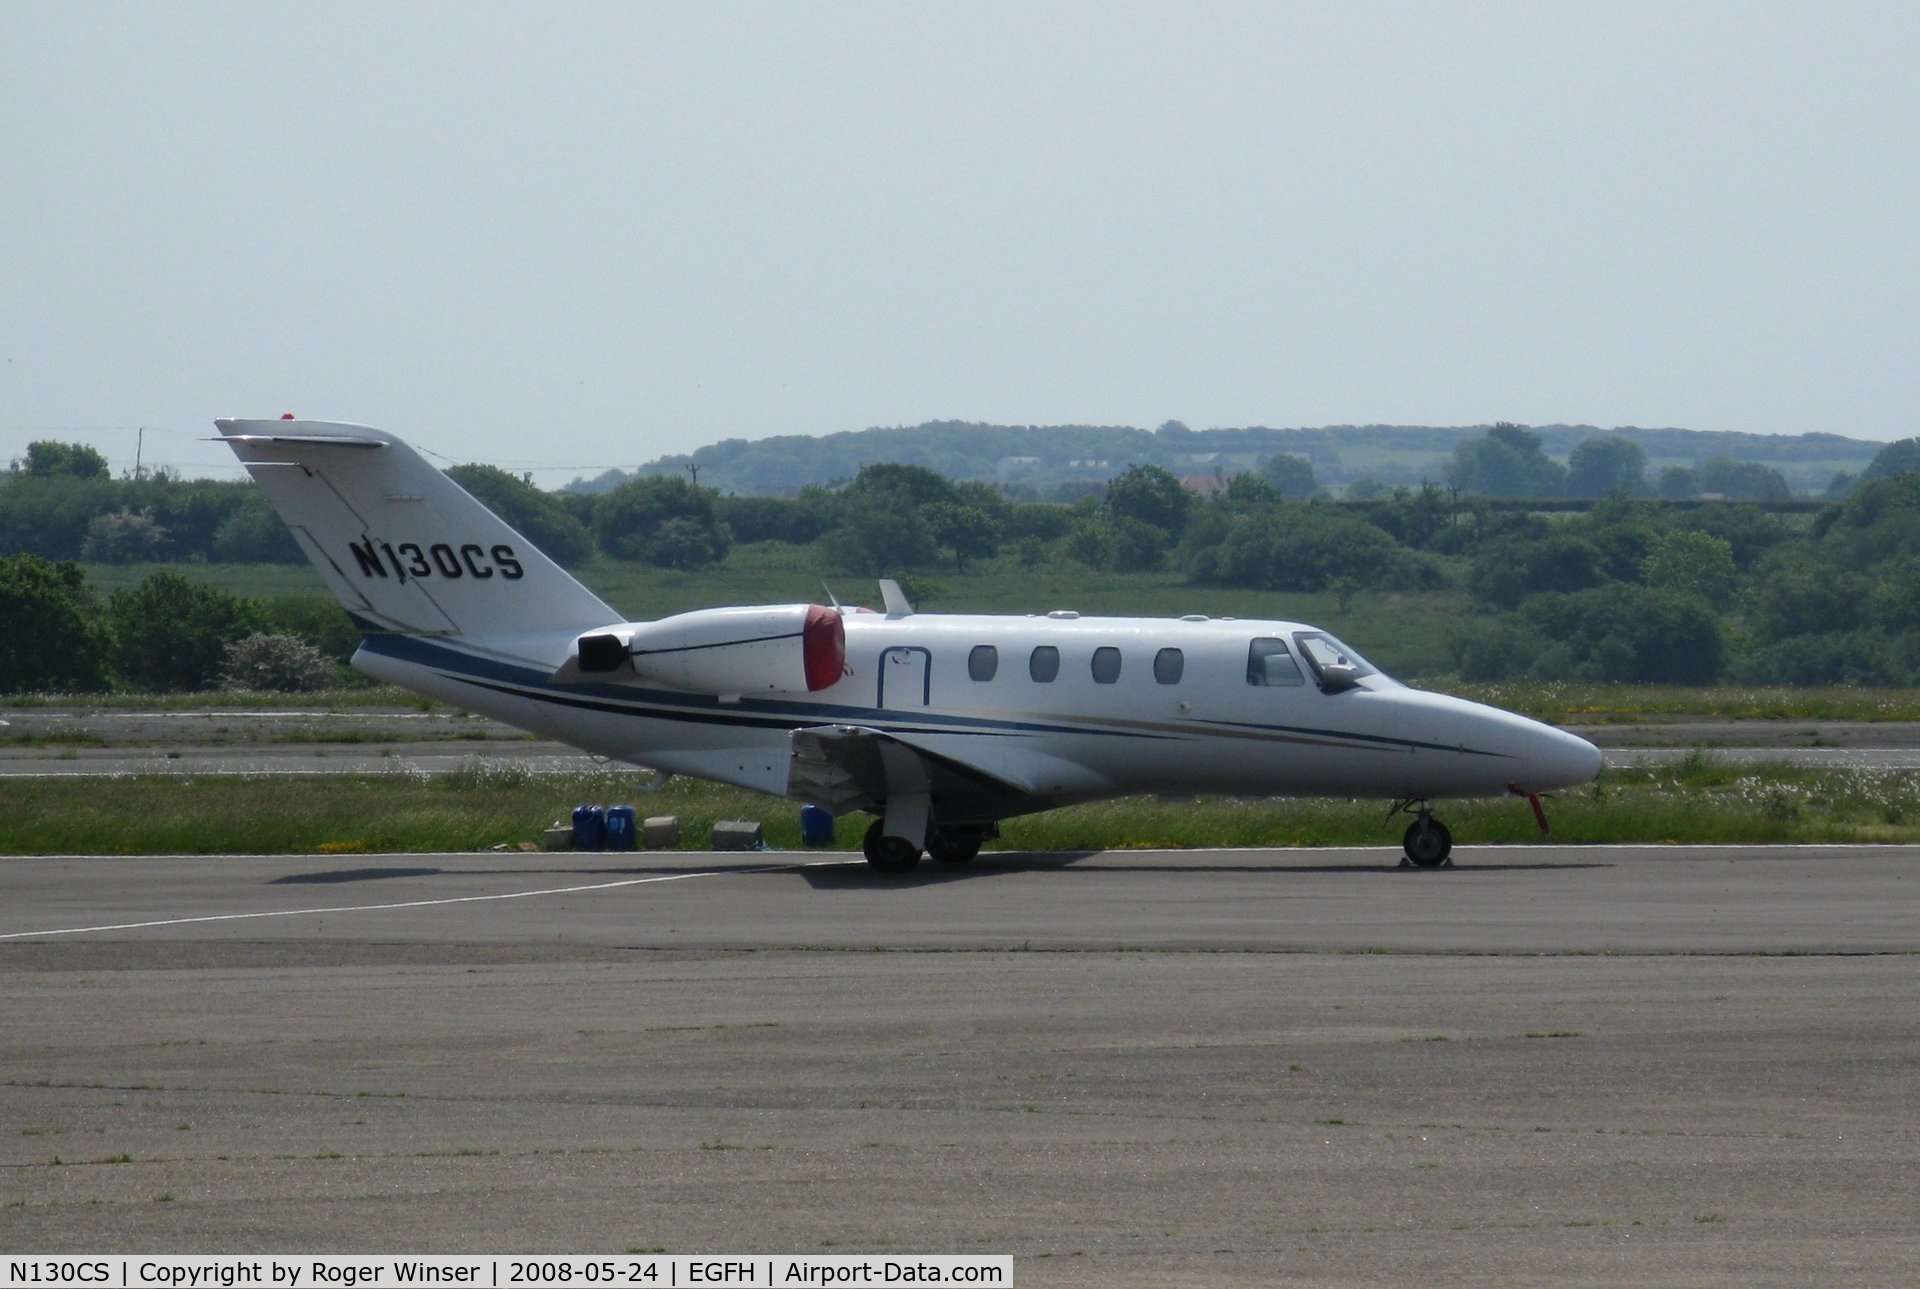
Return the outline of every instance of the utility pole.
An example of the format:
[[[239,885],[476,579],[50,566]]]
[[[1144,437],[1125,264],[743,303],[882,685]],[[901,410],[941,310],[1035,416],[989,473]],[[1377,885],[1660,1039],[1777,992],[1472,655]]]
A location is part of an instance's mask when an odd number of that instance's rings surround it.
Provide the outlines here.
[[[137,431],[136,452],[136,462],[134,478],[137,482],[142,476],[142,463],[144,432],[144,427],[139,427]]]
[[[698,463],[693,461],[684,462],[684,468],[692,475],[692,484],[697,490],[698,482],[698,475],[700,467]]]

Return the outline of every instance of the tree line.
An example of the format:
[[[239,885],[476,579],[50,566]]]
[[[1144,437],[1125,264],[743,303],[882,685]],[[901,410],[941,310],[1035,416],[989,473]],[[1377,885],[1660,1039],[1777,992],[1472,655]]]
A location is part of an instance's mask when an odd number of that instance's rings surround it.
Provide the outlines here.
[[[1092,570],[1172,573],[1194,584],[1337,594],[1457,590],[1475,607],[1453,631],[1448,648],[1461,677],[1673,682],[1920,684],[1920,439],[1883,448],[1846,497],[1811,517],[1778,515],[1750,502],[1680,505],[1661,500],[1631,455],[1607,446],[1569,458],[1557,496],[1576,478],[1606,485],[1604,496],[1581,511],[1549,516],[1456,483],[1382,489],[1361,503],[1326,500],[1306,459],[1279,453],[1201,499],[1164,467],[1133,465],[1068,505],[1013,500],[997,487],[899,463],[868,464],[840,488],[811,485],[792,498],[727,496],[672,475],[633,479],[604,494],[551,494],[492,466],[460,465],[448,473],[563,565],[608,558],[690,570],[725,564],[737,543],[796,546],[820,571],[886,575],[1069,563]],[[0,489],[0,662],[0,691],[203,688],[235,675],[232,649],[255,636],[293,640],[332,666],[352,652],[353,630],[323,596],[247,601],[165,571],[101,601],[74,562],[300,558],[252,484],[112,479],[92,449],[40,444]],[[1539,472],[1540,441],[1521,427],[1499,426],[1455,452],[1463,471],[1496,460],[1502,469]]]
[[[584,491],[606,491],[637,476],[691,472],[726,491],[789,496],[807,483],[851,479],[863,464],[879,461],[919,465],[951,479],[999,482],[1024,499],[1073,500],[1072,488],[1102,481],[1132,464],[1156,465],[1182,475],[1219,466],[1238,474],[1273,456],[1289,456],[1309,462],[1325,484],[1334,487],[1418,486],[1424,479],[1438,480],[1461,444],[1484,437],[1487,427],[1364,426],[1192,428],[1172,420],[1151,431],[1134,427],[1072,425],[1014,426],[944,421],[816,436],[789,435],[724,441],[646,463],[632,473],[614,469],[569,486]],[[1581,443],[1597,438],[1631,443],[1652,459],[1709,475],[1698,482],[1701,493],[1727,493],[1716,484],[1728,463],[1761,464],[1803,494],[1825,489],[1836,471],[1858,473],[1878,448],[1874,443],[1833,434],[1772,435],[1631,427],[1603,431],[1591,426],[1551,425],[1530,428],[1549,454],[1564,462]],[[1686,487],[1685,475],[1675,475],[1668,485]]]
[[[496,467],[472,464],[452,468],[451,476],[563,564],[574,568],[602,556],[683,569],[723,561],[732,541],[807,544],[826,536],[856,552],[856,571],[868,571],[874,555],[891,555],[898,567],[948,558],[958,570],[1010,543],[1028,552],[1073,532],[1075,551],[1128,568],[1161,566],[1153,533],[1132,527],[1136,518],[1166,536],[1176,535],[1165,506],[1140,512],[1127,498],[1147,485],[1170,489],[1178,482],[1166,466],[1139,465],[1110,476],[1063,486],[1052,501],[1034,501],[1008,485],[955,478],[928,467],[892,461],[860,466],[848,483],[807,485],[790,497],[724,494],[683,473],[641,476],[600,492],[547,492]],[[89,446],[42,441],[0,479],[0,551],[92,563],[300,563],[303,555],[251,481],[183,480],[163,472],[134,479],[112,479],[103,456]],[[1444,465],[1444,482],[1455,496],[1594,499],[1622,492],[1639,497],[1780,500],[1790,495],[1783,476],[1771,467],[1720,456],[1648,477],[1645,451],[1621,434],[1597,434],[1577,442],[1563,464],[1546,453],[1541,433],[1501,422],[1479,437],[1462,439]],[[1232,475],[1243,489],[1263,482],[1288,501],[1327,496],[1311,453],[1277,452],[1261,459],[1257,469]],[[1397,490],[1364,475],[1347,483],[1344,499],[1377,503]],[[1861,476],[1842,474],[1830,487],[1833,500],[1885,467],[1878,458]],[[876,531],[875,512],[886,515],[901,548]],[[1101,507],[1117,487],[1119,500]]]

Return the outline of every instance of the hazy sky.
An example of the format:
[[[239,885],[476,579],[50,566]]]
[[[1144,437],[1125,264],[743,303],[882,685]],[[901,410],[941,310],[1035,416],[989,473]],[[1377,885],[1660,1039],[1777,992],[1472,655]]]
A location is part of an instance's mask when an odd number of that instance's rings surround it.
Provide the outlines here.
[[[148,426],[147,457],[197,471],[231,463],[205,436],[215,415],[300,415],[378,424],[452,457],[541,470],[544,484],[716,441],[950,418],[1008,423],[1243,424],[1578,422],[1899,438],[1919,433],[1920,7],[1911,3],[1141,4],[110,4],[0,2],[0,462],[38,436],[86,440],[131,466],[136,426]]]

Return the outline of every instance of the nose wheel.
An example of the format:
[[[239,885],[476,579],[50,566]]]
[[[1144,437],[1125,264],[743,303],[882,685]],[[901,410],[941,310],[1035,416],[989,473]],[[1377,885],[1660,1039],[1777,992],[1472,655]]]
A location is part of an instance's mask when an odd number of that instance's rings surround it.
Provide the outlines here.
[[[1407,862],[1418,868],[1438,868],[1448,863],[1452,844],[1450,832],[1445,826],[1423,809],[1404,834],[1403,845]]]

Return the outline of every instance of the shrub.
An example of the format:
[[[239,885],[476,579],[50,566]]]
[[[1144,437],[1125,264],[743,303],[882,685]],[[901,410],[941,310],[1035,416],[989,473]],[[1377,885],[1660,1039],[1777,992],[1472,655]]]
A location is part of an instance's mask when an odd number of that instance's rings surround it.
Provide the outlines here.
[[[617,558],[636,560],[667,568],[693,569],[724,560],[731,546],[731,533],[717,517],[713,493],[696,488],[684,479],[656,475],[625,484],[597,501],[597,525],[601,548]]]
[[[1339,582],[1353,588],[1426,589],[1445,584],[1445,577],[1434,560],[1402,550],[1384,530],[1344,511],[1318,503],[1285,503],[1239,516],[1209,509],[1190,534],[1185,547],[1188,577],[1194,582],[1287,591],[1320,591]]]
[[[1718,620],[1708,605],[1697,598],[1673,592],[1619,583],[1575,593],[1551,593],[1530,597],[1517,615],[1546,639],[1566,646],[1575,669],[1571,675],[1538,674],[1535,678],[1690,685],[1711,684],[1719,678],[1726,655]],[[1545,657],[1535,667],[1544,668]]]
[[[113,592],[108,610],[114,629],[117,671],[133,687],[162,692],[180,692],[204,689],[218,678],[228,644],[259,630],[264,612],[257,601],[236,597],[224,591],[165,571],[152,574],[137,587]]]
[[[228,644],[220,679],[224,688],[245,691],[302,692],[323,687],[332,679],[333,666],[320,651],[294,636],[282,634],[255,633]]]
[[[1475,559],[1466,583],[1475,597],[1503,608],[1513,608],[1528,596],[1543,592],[1576,592],[1600,585],[1605,580],[1604,557],[1598,546],[1584,538],[1566,533],[1553,533],[1539,538],[1516,536],[1489,543]]]
[[[168,530],[155,520],[153,509],[149,507],[139,511],[123,508],[119,511],[96,515],[88,523],[81,554],[85,560],[100,563],[132,563],[156,560],[168,543]]]
[[[34,555],[0,556],[0,692],[93,691],[106,688],[110,682],[111,635],[97,602],[78,566],[68,562],[52,563]]]

